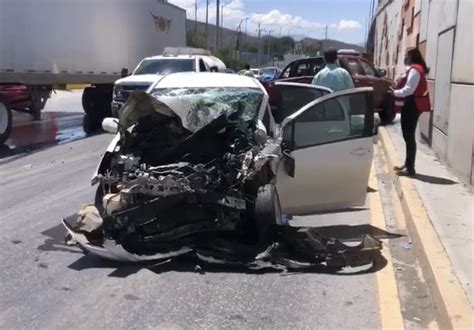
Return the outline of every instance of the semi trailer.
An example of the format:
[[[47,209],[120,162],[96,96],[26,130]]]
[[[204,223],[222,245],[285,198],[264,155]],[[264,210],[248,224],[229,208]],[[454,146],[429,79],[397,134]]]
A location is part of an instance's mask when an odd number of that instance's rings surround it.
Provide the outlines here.
[[[185,28],[186,10],[161,0],[6,0],[0,0],[0,144],[6,140],[12,128],[12,110],[24,110],[30,112],[34,119],[39,120],[43,109],[54,87],[69,84],[87,84],[82,97],[82,104],[84,111],[84,129],[88,132],[99,126],[103,117],[110,116],[113,86],[115,80],[128,75],[128,68],[133,68],[145,57],[161,54],[166,46],[181,47],[186,46],[186,33]]]

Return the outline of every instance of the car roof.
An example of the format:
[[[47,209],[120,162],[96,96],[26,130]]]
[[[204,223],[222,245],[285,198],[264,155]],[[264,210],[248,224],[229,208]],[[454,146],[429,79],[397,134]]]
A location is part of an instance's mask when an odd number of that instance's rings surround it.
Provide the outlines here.
[[[183,87],[190,88],[226,87],[249,88],[256,88],[261,89],[261,86],[258,81],[250,77],[240,75],[236,75],[224,73],[219,73],[215,72],[211,73],[207,72],[185,72],[181,73],[175,73],[167,75],[157,82],[154,88],[179,88]]]
[[[197,55],[178,55],[174,56],[170,55],[169,56],[157,55],[158,56],[153,56],[144,58],[144,60],[148,60],[167,59],[194,59],[198,57],[203,57],[205,56]]]

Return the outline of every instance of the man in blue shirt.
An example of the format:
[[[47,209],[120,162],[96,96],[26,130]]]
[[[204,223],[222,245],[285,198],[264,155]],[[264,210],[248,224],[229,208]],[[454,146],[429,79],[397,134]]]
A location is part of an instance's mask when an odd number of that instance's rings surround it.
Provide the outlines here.
[[[313,85],[317,85],[329,88],[333,90],[334,92],[354,88],[354,86],[352,78],[348,71],[340,67],[336,64],[337,60],[337,49],[328,49],[324,54],[326,65],[321,71],[317,73],[312,82]]]

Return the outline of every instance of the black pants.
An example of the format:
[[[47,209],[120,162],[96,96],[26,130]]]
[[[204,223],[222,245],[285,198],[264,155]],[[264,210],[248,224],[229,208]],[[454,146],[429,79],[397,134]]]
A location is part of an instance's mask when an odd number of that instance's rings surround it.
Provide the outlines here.
[[[406,145],[406,156],[405,165],[409,171],[415,171],[415,165],[416,151],[417,147],[415,134],[418,121],[420,114],[416,107],[415,101],[413,96],[410,96],[405,99],[405,103],[402,110],[401,117],[401,124],[403,135]]]

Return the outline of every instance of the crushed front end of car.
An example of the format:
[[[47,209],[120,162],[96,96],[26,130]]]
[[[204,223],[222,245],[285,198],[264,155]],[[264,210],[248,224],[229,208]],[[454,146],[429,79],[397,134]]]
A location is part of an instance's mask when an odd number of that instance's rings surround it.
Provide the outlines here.
[[[95,180],[98,184],[95,203],[82,207],[74,221],[62,220],[73,241],[88,251],[107,259],[133,262],[137,261],[163,259],[185,254],[193,254],[207,262],[235,264],[253,268],[270,267],[304,268],[323,263],[340,266],[370,263],[373,255],[381,250],[380,241],[366,236],[358,246],[349,247],[336,240],[323,238],[314,228],[295,228],[281,225],[281,215],[278,195],[273,185],[281,158],[280,145],[269,138],[262,138],[258,115],[263,96],[260,90],[239,88],[182,89],[158,90],[151,95],[141,92],[134,93],[124,107],[118,123],[120,139],[105,155]]]

